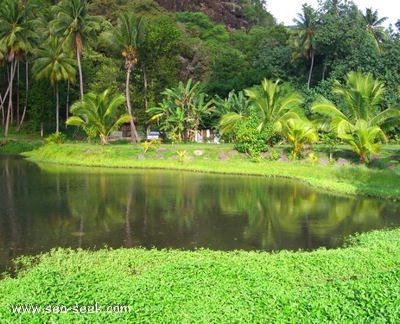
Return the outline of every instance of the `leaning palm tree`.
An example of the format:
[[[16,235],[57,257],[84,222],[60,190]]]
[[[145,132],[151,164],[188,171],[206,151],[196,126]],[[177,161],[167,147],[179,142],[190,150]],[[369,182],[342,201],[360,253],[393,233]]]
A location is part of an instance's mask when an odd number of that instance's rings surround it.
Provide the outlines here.
[[[53,8],[56,16],[55,20],[51,22],[51,27],[53,28],[56,35],[60,37],[64,37],[67,42],[75,51],[78,69],[80,89],[80,95],[83,99],[83,79],[81,63],[81,57],[85,40],[88,38],[94,37],[96,33],[100,28],[100,17],[92,16],[88,16],[88,4],[86,0],[63,0]]]
[[[368,162],[370,154],[379,152],[380,143],[387,141],[384,130],[400,120],[400,110],[395,108],[388,108],[382,111],[381,108],[385,88],[383,82],[374,79],[371,74],[352,71],[347,74],[346,83],[341,85],[337,80],[336,85],[333,89],[333,93],[337,94],[342,100],[341,109],[334,103],[323,98],[312,105],[311,110],[326,117],[330,124],[331,129],[335,132],[338,137],[352,146],[353,150],[359,155],[360,161],[364,163]]]
[[[110,31],[103,34],[105,38],[110,44],[111,46],[120,50],[125,60],[126,77],[125,88],[125,93],[127,104],[127,109],[130,116],[131,138],[132,143],[136,142],[139,140],[132,113],[130,98],[130,79],[131,73],[138,61],[138,48],[142,40],[144,29],[144,22],[143,18],[137,19],[132,13],[124,12],[118,16],[117,26]]]
[[[35,53],[35,58],[32,70],[36,79],[40,79],[45,78],[49,79],[51,85],[54,89],[56,98],[56,132],[59,133],[59,92],[58,85],[60,81],[66,81],[75,82],[75,60],[67,53],[63,50],[62,43],[58,38],[52,37],[47,40],[43,47],[38,49]]]
[[[314,65],[314,61],[316,49],[316,45],[315,36],[317,21],[317,13],[310,5],[304,4],[302,8],[304,11],[300,14],[298,14],[298,19],[294,19],[296,26],[292,33],[290,40],[295,51],[293,55],[293,60],[301,56],[302,56],[311,61],[310,66],[307,84],[308,89],[310,87],[311,79]]]
[[[13,86],[18,62],[23,59],[26,54],[32,50],[38,35],[34,31],[33,17],[30,14],[30,7],[26,4],[22,6],[18,0],[6,0],[1,3],[0,10],[0,58],[9,64],[9,69],[8,86],[1,100],[1,107],[8,96],[8,106],[6,116],[4,140],[7,140],[10,120],[12,112]]]
[[[99,136],[102,144],[108,144],[108,137],[123,124],[129,122],[130,118],[128,114],[118,115],[119,109],[126,99],[123,95],[110,96],[109,90],[105,90],[102,94],[98,94],[91,92],[86,94],[83,99],[75,103],[71,107],[71,112],[73,115],[66,122],[67,125],[82,126],[89,136]]]
[[[251,101],[258,109],[261,120],[257,130],[261,131],[268,126],[272,125],[274,133],[281,133],[283,123],[290,118],[299,118],[302,114],[300,107],[303,102],[303,99],[300,94],[292,90],[288,90],[285,86],[279,84],[279,80],[275,81],[264,79],[261,83],[261,87],[256,87],[249,89],[245,89],[245,93],[251,100]]]
[[[365,14],[363,16],[366,24],[367,30],[372,36],[375,42],[376,46],[379,51],[381,51],[381,47],[380,45],[384,40],[388,39],[388,35],[385,31],[384,27],[381,25],[388,19],[387,17],[379,18],[378,15],[378,10],[372,11],[372,8],[367,8]]]

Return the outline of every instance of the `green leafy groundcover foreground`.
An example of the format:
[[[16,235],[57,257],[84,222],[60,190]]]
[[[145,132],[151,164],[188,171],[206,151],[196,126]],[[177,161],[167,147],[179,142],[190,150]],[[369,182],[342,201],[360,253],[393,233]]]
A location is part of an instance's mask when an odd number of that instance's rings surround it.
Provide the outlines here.
[[[0,323],[25,323],[160,323],[305,322],[358,322],[362,323],[383,322],[399,323],[400,313],[400,229],[388,231],[378,231],[353,237],[347,247],[333,250],[322,249],[311,252],[292,252],[284,251],[277,253],[236,251],[224,252],[205,250],[194,251],[127,249],[91,251],[55,250],[37,257],[25,257],[19,260],[20,270],[16,278],[7,277],[0,281]],[[35,306],[36,313],[32,313]]]

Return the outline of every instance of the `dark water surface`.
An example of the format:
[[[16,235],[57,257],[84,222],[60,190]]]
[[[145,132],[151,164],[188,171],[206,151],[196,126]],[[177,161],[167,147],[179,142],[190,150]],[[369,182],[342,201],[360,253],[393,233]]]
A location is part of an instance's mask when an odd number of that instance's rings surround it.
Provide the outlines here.
[[[320,247],[332,248],[342,244],[345,237],[356,232],[400,226],[400,204],[376,199],[344,197],[319,192],[297,182],[283,179],[245,176],[216,175],[171,171],[98,169],[63,167],[51,165],[38,165],[19,158],[0,156],[0,273],[9,263],[11,258],[23,254],[35,254],[57,247],[64,247],[97,249],[105,246],[114,247],[180,248],[191,249],[202,247],[219,250],[243,249],[247,250],[314,249]]]

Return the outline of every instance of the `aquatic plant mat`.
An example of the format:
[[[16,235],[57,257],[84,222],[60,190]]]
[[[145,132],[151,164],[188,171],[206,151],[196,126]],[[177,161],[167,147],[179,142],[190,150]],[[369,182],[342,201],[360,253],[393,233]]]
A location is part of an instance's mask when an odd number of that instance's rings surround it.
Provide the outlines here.
[[[91,251],[60,249],[35,257],[22,257],[16,261],[16,275],[6,275],[0,282],[0,323],[222,323],[243,322],[248,323],[275,322],[351,322],[355,320],[360,323],[383,322],[396,323],[400,317],[400,229],[388,231],[377,231],[353,237],[347,247],[331,250],[322,249],[311,252],[294,252],[282,251],[278,253],[233,251],[227,252],[204,250],[191,251],[165,250],[126,249]]]

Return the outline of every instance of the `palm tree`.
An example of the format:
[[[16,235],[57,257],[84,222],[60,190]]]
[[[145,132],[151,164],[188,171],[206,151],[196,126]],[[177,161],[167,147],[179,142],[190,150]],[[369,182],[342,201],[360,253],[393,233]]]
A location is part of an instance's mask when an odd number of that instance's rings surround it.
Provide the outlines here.
[[[223,99],[218,96],[214,99],[214,103],[216,107],[215,114],[220,117],[218,126],[221,134],[230,136],[238,124],[241,119],[248,118],[250,111],[250,102],[249,98],[245,96],[244,91],[240,91],[236,93],[233,89],[229,94],[227,98]]]
[[[33,19],[30,15],[30,9],[27,3],[16,0],[4,0],[0,7],[0,53],[3,55],[1,59],[9,64],[8,75],[8,86],[2,100],[2,106],[8,95],[8,106],[6,115],[5,132],[4,136],[6,141],[8,134],[9,124],[12,112],[13,84],[18,62],[24,58],[25,54],[31,51],[35,42],[37,35],[34,31]]]
[[[313,104],[311,110],[328,118],[331,128],[337,135],[341,139],[350,144],[355,152],[359,155],[361,162],[365,163],[368,162],[370,153],[377,153],[379,149],[379,143],[386,141],[386,137],[384,132],[385,128],[391,126],[400,119],[400,109],[391,108],[381,111],[381,105],[385,88],[383,82],[373,79],[372,74],[352,71],[347,74],[346,80],[346,84],[343,85],[336,81],[336,85],[333,90],[343,101],[341,108],[324,98]]]
[[[126,78],[125,87],[125,93],[128,113],[131,118],[130,122],[131,132],[131,141],[133,143],[139,140],[133,117],[130,99],[130,76],[133,69],[136,65],[138,61],[138,47],[141,43],[144,31],[144,19],[142,18],[138,19],[133,15],[127,12],[124,12],[118,16],[117,25],[113,30],[104,34],[105,37],[112,46],[117,48],[121,51],[122,55],[125,59]]]
[[[108,144],[108,137],[124,123],[129,122],[130,118],[128,114],[124,114],[118,117],[118,109],[126,100],[123,95],[110,96],[109,90],[105,90],[102,94],[97,94],[91,92],[85,95],[83,99],[75,103],[71,107],[71,113],[75,116],[72,116],[66,121],[67,125],[83,126],[85,131],[89,134],[89,138],[93,133],[100,136],[101,144]]]
[[[261,83],[261,87],[257,87],[250,89],[245,89],[245,94],[250,98],[252,103],[258,108],[261,121],[258,127],[259,132],[270,125],[273,125],[273,131],[277,133],[281,132],[284,122],[290,118],[300,118],[301,114],[300,106],[303,102],[303,98],[297,92],[290,90],[279,84],[279,80],[274,82],[270,80],[264,79]]]
[[[38,49],[35,53],[35,61],[32,69],[36,79],[40,79],[45,78],[49,79],[51,86],[54,87],[56,99],[56,132],[59,133],[59,94],[58,85],[60,81],[66,81],[75,82],[75,60],[72,58],[63,50],[62,43],[57,37],[52,37],[45,43],[44,47]]]
[[[382,41],[388,38],[388,34],[385,31],[383,26],[381,26],[387,19],[387,17],[379,18],[378,15],[378,10],[372,11],[372,8],[367,8],[365,14],[363,17],[366,23],[367,30],[372,36],[373,37],[376,44],[378,50],[381,51],[381,49],[380,45]]]
[[[187,141],[189,138],[189,132],[195,133],[198,129],[201,121],[203,117],[211,112],[214,108],[212,105],[212,100],[207,100],[205,94],[200,89],[200,82],[193,83],[191,78],[187,83],[179,82],[177,87],[163,91],[164,98],[162,103],[158,107],[148,108],[147,113],[151,115],[149,121],[158,121],[162,120],[162,130],[170,131],[180,140]]]
[[[307,84],[307,88],[309,89],[311,81],[312,73],[314,65],[314,61],[316,48],[315,36],[315,32],[317,20],[317,16],[315,10],[310,6],[306,4],[303,4],[303,13],[298,15],[298,19],[295,19],[296,27],[293,31],[291,39],[292,45],[296,50],[293,56],[293,60],[294,59],[300,56],[304,56],[307,59],[311,60]]]
[[[318,135],[317,131],[314,126],[310,121],[306,119],[294,118],[290,118],[284,123],[282,131],[283,135],[286,139],[292,146],[292,153],[293,159],[296,159],[300,153],[304,150],[304,145],[310,143],[316,142],[318,139]]]
[[[52,28],[57,36],[65,37],[66,41],[70,44],[75,51],[78,69],[81,100],[83,97],[83,80],[81,62],[81,57],[85,39],[89,37],[94,37],[96,32],[100,29],[100,17],[92,16],[88,16],[88,5],[86,0],[63,0],[56,6],[54,8],[56,16],[55,20],[51,24]]]

